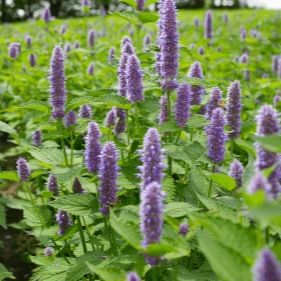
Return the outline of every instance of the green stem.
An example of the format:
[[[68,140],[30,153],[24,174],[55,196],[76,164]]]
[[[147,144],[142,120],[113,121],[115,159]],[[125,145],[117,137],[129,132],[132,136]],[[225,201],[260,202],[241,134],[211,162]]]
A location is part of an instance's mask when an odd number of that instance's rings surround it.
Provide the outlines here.
[[[168,115],[168,121],[171,121],[171,100],[170,91],[167,91],[167,99]],[[173,174],[172,173],[172,159],[169,155],[168,157],[169,175]],[[169,142],[172,143],[172,134],[173,133],[169,132]]]
[[[174,274],[174,281],[177,281],[178,277],[178,261],[179,260],[175,259]]]
[[[63,138],[61,138],[61,144],[63,152],[64,158],[66,165],[67,166],[69,166],[66,152],[65,147],[65,143]],[[58,129],[62,129],[63,125],[62,127],[62,121],[63,120],[59,119],[57,125],[58,123]]]
[[[193,129],[190,129],[190,141],[193,141]]]
[[[87,233],[90,239],[91,235],[91,234],[88,226],[84,217],[82,215],[82,219],[86,229],[86,230]],[[94,248],[93,244],[91,244],[93,250],[95,250],[95,246]]]
[[[136,101],[135,104],[135,116],[137,127],[139,138],[139,143],[141,146],[141,136],[139,123],[138,112],[138,106]]]
[[[137,44],[139,52],[141,52],[140,47],[141,49],[140,45],[141,47],[140,36],[141,27],[137,26]]]
[[[189,266],[189,270],[192,270],[193,269],[193,265],[197,254],[197,247],[196,247],[191,258]]]
[[[67,250],[70,257],[74,257],[73,256],[69,247],[69,245],[68,245],[66,240],[63,242],[65,242],[65,246]]]
[[[124,157],[124,153],[122,149],[121,148],[121,153],[122,165],[126,164],[125,163]]]
[[[56,243],[52,237],[51,240],[55,246],[56,250],[57,248],[60,254],[65,260],[69,265],[70,263],[66,257],[60,249],[58,245]]]
[[[242,219],[241,210],[242,212],[241,205],[241,201],[239,196],[237,196],[238,210],[238,215],[240,224],[242,225]]]
[[[71,139],[71,161],[70,159],[71,163],[71,168],[73,165],[73,156],[74,144],[73,137],[73,133],[72,129],[70,133]]]
[[[109,229],[109,234],[111,235],[113,244],[114,254],[116,256],[118,255],[118,251],[117,249],[115,235],[114,231],[111,226],[110,222],[109,217],[107,217]]]
[[[127,132],[127,145],[131,144],[130,143],[130,137],[129,122],[129,110],[126,110],[126,118]]]
[[[106,217],[104,217],[104,223],[105,233],[107,234],[109,242],[110,242],[111,250],[114,255],[113,241],[112,243],[111,237],[109,232],[109,228],[108,226]]]
[[[265,236],[266,244],[269,244],[270,237],[269,232],[269,226],[267,226],[265,230]]]
[[[82,243],[83,251],[85,255],[87,252],[87,247],[85,241],[85,239],[82,226],[80,217],[79,216],[75,217],[77,218],[77,221],[79,229],[80,236]]]
[[[177,135],[175,143],[176,145],[178,143],[182,130],[183,129],[180,129]]]
[[[208,197],[212,196],[211,195],[211,192],[212,188],[213,180],[210,180],[209,188],[208,193]],[[215,166],[213,165],[211,169],[212,173],[216,172],[215,171]]]

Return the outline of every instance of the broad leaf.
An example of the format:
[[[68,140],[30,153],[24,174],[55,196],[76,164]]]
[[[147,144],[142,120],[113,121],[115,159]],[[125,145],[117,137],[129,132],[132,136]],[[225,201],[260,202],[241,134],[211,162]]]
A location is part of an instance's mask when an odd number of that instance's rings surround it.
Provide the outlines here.
[[[3,179],[11,180],[20,182],[20,180],[18,176],[18,173],[17,172],[13,172],[8,171],[0,173],[0,178]]]
[[[31,155],[35,158],[40,161],[54,166],[57,165],[62,164],[62,163],[64,160],[63,151],[55,148],[39,148],[33,147],[35,148],[31,148],[28,150]]]
[[[50,107],[49,103],[40,101],[31,101],[27,102],[17,107],[22,108],[35,109],[43,112],[48,113],[50,109]]]
[[[95,266],[88,262],[86,262],[87,265],[91,271],[92,271],[101,277],[102,280],[107,281],[126,281],[126,275],[127,275],[125,271],[118,267],[109,266],[107,267],[101,267]]]
[[[234,178],[231,177],[227,175],[223,174],[213,174],[209,175],[209,178],[224,188],[230,191],[234,190],[236,188],[237,184]]]

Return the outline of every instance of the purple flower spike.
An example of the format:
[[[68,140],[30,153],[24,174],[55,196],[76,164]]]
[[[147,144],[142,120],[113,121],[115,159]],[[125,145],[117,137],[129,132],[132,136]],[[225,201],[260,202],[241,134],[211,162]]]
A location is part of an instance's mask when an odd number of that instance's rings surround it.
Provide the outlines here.
[[[101,162],[100,166],[99,179],[101,180],[101,184],[99,189],[100,197],[99,202],[103,205],[100,210],[104,216],[109,215],[109,204],[113,203],[117,198],[117,190],[118,192],[117,183],[117,179],[119,168],[117,165],[117,156],[118,152],[115,148],[115,144],[112,142],[107,142],[104,146],[101,153]]]
[[[108,63],[109,65],[114,57],[115,57],[116,51],[114,47],[112,47],[109,49],[108,56]]]
[[[88,38],[87,36],[88,43],[88,47],[90,48],[94,47],[95,41],[95,33],[93,29],[90,29],[88,32]]]
[[[63,24],[60,31],[60,34],[63,35],[66,33],[66,26],[67,25]]]
[[[240,64],[247,64],[248,62],[248,55],[249,54],[245,53],[241,55],[240,60]]]
[[[198,54],[203,55],[205,54],[205,51],[203,47],[201,47],[203,46],[199,47],[198,52]]]
[[[134,34],[134,30],[131,28],[130,28],[128,34],[129,32],[129,34],[132,38]],[[143,0],[141,0],[141,1],[142,1]]]
[[[169,79],[159,80],[159,82],[160,82],[162,86],[162,90],[164,93],[170,91],[168,92],[173,92],[173,90],[175,90],[178,86],[179,85],[176,78],[174,79]]]
[[[73,185],[73,190],[74,194],[80,194],[87,193],[87,191],[83,189],[83,188],[78,178],[75,178]]]
[[[184,128],[191,114],[190,112],[191,92],[191,88],[190,84],[184,83],[179,86],[177,93],[176,113],[175,119],[177,120],[177,125],[182,128]]]
[[[30,65],[31,67],[35,67],[36,65],[36,55],[33,53],[29,55],[29,59]]]
[[[279,118],[278,120],[279,115],[275,109],[270,105],[265,105],[260,108],[256,117],[257,123],[257,130],[256,135],[261,137],[267,135],[279,135],[280,131]],[[253,145],[255,145],[257,152],[256,166],[259,171],[269,168],[275,164],[280,162],[279,157],[277,153],[270,152],[264,149],[258,142]],[[270,175],[268,178],[268,180],[271,185],[271,189],[266,193],[269,199],[273,198],[277,198],[280,187],[278,181],[281,177],[281,173],[280,164],[279,164]]]
[[[165,78],[176,77],[178,72],[178,57],[179,59],[178,50],[179,50],[178,43],[178,38],[179,36],[177,28],[178,23],[176,17],[177,10],[175,4],[175,0],[163,0],[161,7],[161,11],[159,12],[160,18],[160,22],[162,30],[161,31],[161,41],[160,45],[161,53],[161,75]]]
[[[272,73],[274,76],[278,73],[279,65],[279,56],[275,54],[273,57],[272,62]]]
[[[205,33],[204,38],[209,39],[213,38],[212,37],[213,30],[212,21],[212,15],[210,10],[208,10],[205,15]]]
[[[71,221],[69,214],[65,211],[61,210],[58,210],[56,216],[56,221],[59,225],[59,228],[58,235],[61,236],[70,228],[72,224]]]
[[[128,54],[124,53],[121,56],[119,64],[118,72],[119,88],[118,94],[124,97],[128,96],[127,95],[127,85],[126,72],[127,64],[129,56]]]
[[[47,22],[51,20],[51,16],[50,9],[49,8],[45,8],[42,14],[42,20],[45,22]]]
[[[191,100],[190,104],[193,105],[200,105],[201,101],[201,96],[205,93],[204,86],[200,85],[194,85],[192,86],[191,87]],[[202,71],[201,64],[198,62],[196,62],[192,64],[187,75],[187,77],[193,77],[197,78],[204,79],[204,76]]]
[[[142,190],[146,189],[146,186],[152,182],[156,182],[161,184],[162,180],[164,177],[163,169],[166,168],[162,161],[165,157],[162,153],[167,152],[161,148],[161,139],[159,134],[156,128],[149,128],[144,138],[143,149],[138,151],[141,156],[140,159],[144,165],[138,167],[138,170],[140,170],[140,174],[137,175],[142,179],[142,185],[141,183]]]
[[[211,120],[213,110],[217,108],[220,108],[220,103],[222,100],[222,93],[219,87],[215,87],[212,89],[211,96],[207,105],[206,115],[205,116],[207,120]]]
[[[231,138],[235,138],[239,137],[241,129],[241,107],[242,109],[241,102],[241,97],[242,99],[240,84],[237,80],[232,83],[228,89],[227,95],[226,114],[227,125],[228,125],[230,130],[234,132],[229,133],[229,137]]]
[[[65,127],[73,126],[77,125],[77,121],[76,114],[74,111],[70,111],[67,113]]]
[[[121,40],[121,44],[122,48],[127,44],[125,43],[130,43],[132,46],[132,42],[130,37],[126,36],[124,36]]]
[[[224,160],[225,156],[225,149],[224,145],[227,138],[226,134],[224,133],[225,119],[222,108],[217,108],[213,111],[211,119],[211,123],[208,127],[208,138],[207,145],[208,149],[207,154],[213,162],[220,163]]]
[[[33,145],[36,146],[41,146],[42,144],[42,132],[40,131],[36,131],[32,133],[32,137],[31,137],[33,141]]]
[[[141,200],[139,216],[141,221],[140,226],[143,238],[142,245],[145,250],[149,244],[159,244],[162,236],[163,216],[163,193],[161,190],[162,188],[160,184],[156,182],[153,182],[147,185],[145,190],[142,190],[141,195]],[[146,262],[153,267],[157,265],[161,261],[157,257],[145,255]]]
[[[135,53],[135,49],[131,43],[127,42],[122,48],[122,53],[124,54],[133,55]]]
[[[240,33],[240,37],[241,41],[244,41],[245,40],[247,35],[246,34],[246,30],[245,29],[241,29]]]
[[[198,17],[195,17],[194,21],[194,25],[196,28],[197,30],[199,26],[199,21]]]
[[[25,41],[27,45],[28,48],[30,48],[32,44],[32,40],[30,35],[27,35],[25,39]]]
[[[239,162],[236,158],[231,165],[230,168],[228,175],[229,176],[235,179],[237,186],[237,188],[240,188],[242,185],[242,177],[244,172],[244,168],[240,161]]]
[[[16,43],[11,43],[9,47],[9,57],[13,58],[17,58],[19,53],[18,46],[17,47]]]
[[[54,254],[54,251],[52,247],[49,247],[45,248],[44,254],[46,257],[51,256]]]
[[[89,7],[90,5],[90,4],[89,0],[83,0],[82,3],[82,7]]]
[[[257,172],[255,176],[251,181],[249,185],[247,186],[247,190],[249,194],[253,194],[257,192],[259,190],[264,190],[267,194],[267,192],[271,191],[271,186],[267,180],[267,179],[264,178],[260,172]]]
[[[64,62],[64,55],[60,47],[56,46],[53,51],[50,67],[50,72],[49,70],[50,76],[49,78],[50,82],[50,90],[49,90],[51,98],[49,99],[50,101],[51,106],[53,107],[52,116],[55,119],[63,118],[65,115],[65,109],[66,95],[67,91],[65,89],[65,85]]]
[[[59,188],[58,182],[56,177],[54,177],[51,173],[49,176],[46,184],[49,191],[53,191],[53,196],[58,196],[59,192],[58,188]]]
[[[137,10],[142,11],[144,10],[145,0],[136,0],[137,4]]]
[[[90,64],[87,69],[87,74],[92,76],[93,74],[94,76],[94,63],[93,62],[91,63]]]
[[[125,110],[120,108],[116,108],[116,111],[115,109],[117,120],[118,120],[115,128],[114,129],[114,135],[120,134],[124,132],[125,132],[126,128],[126,112]]]
[[[193,43],[191,44],[190,45],[190,49],[195,49],[196,47],[197,46]]]
[[[267,73],[263,73],[262,78],[264,79],[269,78],[269,75]]]
[[[143,41],[143,49],[145,52],[149,52],[149,48],[148,50],[147,45],[151,44],[151,40],[152,42],[151,37],[148,33],[144,38]]]
[[[129,281],[141,281],[141,280],[136,272],[129,272],[126,277],[126,280]]]
[[[246,70],[244,70],[244,80],[246,81],[250,81],[250,71]]]
[[[74,43],[74,48],[76,49],[80,48],[80,43],[77,39]]]
[[[116,110],[114,106],[108,113],[105,119],[105,121],[106,127],[110,128],[111,126],[115,127],[116,123]]]
[[[278,105],[281,101],[281,97],[279,95],[276,95],[276,97],[275,95],[273,99],[274,105],[276,108]]]
[[[179,226],[180,234],[182,236],[186,236],[186,234],[187,234],[189,230],[188,223],[186,222],[184,223]]]
[[[227,24],[229,21],[228,12],[225,12],[223,17],[223,21]]]
[[[100,156],[102,147],[100,143],[101,132],[100,131],[98,125],[94,122],[90,122],[88,126],[87,136],[85,137],[86,147],[84,154],[85,160],[85,165],[90,173],[95,173],[99,171],[100,163]]]
[[[91,105],[89,104],[83,104],[85,105],[81,105],[79,109],[79,114],[78,116],[82,118],[91,119],[91,118],[93,114],[91,107]]]
[[[132,55],[130,56],[129,56],[126,70],[127,86],[128,95],[128,99],[133,103],[137,101],[141,101],[144,99],[143,96],[143,89],[142,80],[143,76],[142,71],[139,60],[136,55]]]
[[[64,52],[66,53],[70,52],[72,48],[71,47],[70,43],[67,43],[64,48]]]
[[[168,121],[168,109],[167,94],[166,94],[162,96],[161,97],[160,102],[161,108],[159,114],[158,121],[159,119],[158,125],[162,125],[164,123]]]
[[[253,274],[254,278],[253,281],[280,281],[281,279],[281,268],[280,264],[275,255],[275,254],[268,249],[267,248],[263,250],[262,250],[259,257],[255,262],[253,269]]]
[[[23,181],[28,180],[31,173],[31,171],[27,162],[26,159],[23,158],[19,158],[17,161],[17,169],[19,178]]]

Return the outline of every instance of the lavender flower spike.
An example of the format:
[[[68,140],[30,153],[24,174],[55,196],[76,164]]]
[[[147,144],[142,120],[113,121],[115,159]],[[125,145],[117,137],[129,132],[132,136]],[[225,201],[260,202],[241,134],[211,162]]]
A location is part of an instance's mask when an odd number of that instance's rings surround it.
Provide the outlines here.
[[[199,47],[198,52],[198,54],[203,55],[205,54],[205,51],[203,47],[201,47],[203,46]]]
[[[121,46],[122,48],[127,44],[125,43],[130,43],[132,46],[132,42],[130,37],[126,36],[124,36],[121,40]]]
[[[29,59],[30,65],[31,67],[35,67],[36,65],[36,55],[33,53],[29,55]]]
[[[141,223],[140,222],[140,227],[142,234],[143,238],[142,245],[145,250],[149,244],[154,244],[159,243],[161,239],[162,235],[163,217],[163,192],[161,192],[161,188],[162,188],[160,184],[156,182],[153,182],[147,185],[145,190],[142,190],[141,195],[141,199],[140,210],[139,214]],[[145,255],[146,262],[153,267],[157,265],[160,260],[158,257]]]
[[[71,110],[72,111],[70,111],[67,113],[65,127],[73,126],[77,125],[77,121],[76,114],[75,112]]]
[[[88,42],[88,46],[89,48],[94,47],[95,41],[95,33],[93,29],[90,29],[88,32],[88,39],[87,37]]]
[[[81,48],[80,47],[80,43],[77,39],[74,43],[74,45],[73,45],[75,49]]]
[[[271,186],[267,180],[267,179],[264,178],[260,172],[257,172],[253,179],[252,179],[250,183],[247,187],[247,190],[249,194],[253,194],[257,192],[259,190],[263,190],[267,193],[271,191]]]
[[[25,39],[25,41],[27,45],[28,48],[30,48],[32,44],[32,40],[30,35],[27,35]]]
[[[242,185],[242,177],[244,172],[244,168],[240,161],[239,162],[236,158],[231,165],[230,168],[228,175],[229,176],[235,179],[237,186],[237,188],[240,188]]]
[[[64,52],[67,53],[71,51],[71,47],[70,43],[67,43],[64,48]]]
[[[180,234],[182,236],[186,236],[186,234],[187,234],[189,230],[188,223],[186,222],[184,223],[179,226]]]
[[[83,104],[85,105],[81,105],[79,109],[79,114],[78,116],[82,118],[91,119],[91,118],[93,114],[91,107],[91,105],[89,104]]]
[[[53,191],[53,195],[56,196],[58,196],[59,192],[58,188],[59,188],[58,182],[56,177],[51,174],[49,176],[46,184],[49,191]]]
[[[137,10],[142,11],[144,10],[145,0],[136,0],[137,4]]]
[[[210,10],[208,10],[205,15],[205,33],[204,38],[209,39],[213,38],[212,37],[213,28],[212,23],[212,15]]]
[[[51,20],[51,16],[50,9],[49,8],[45,8],[42,14],[42,20],[45,22],[47,22]]]
[[[13,44],[10,44],[9,49],[9,57],[13,58],[17,58],[19,53],[18,47],[15,43],[11,43]]]
[[[31,173],[31,171],[27,162],[26,159],[23,158],[19,158],[17,161],[17,169],[19,178],[23,181],[28,180]]]
[[[225,149],[224,145],[227,138],[226,134],[224,133],[225,119],[222,108],[215,108],[212,114],[211,123],[208,127],[208,136],[207,145],[208,149],[207,154],[213,162],[219,163],[223,161],[225,157]]]
[[[87,193],[87,191],[83,189],[83,188],[78,178],[76,177],[73,184],[73,190],[74,194],[80,194]]]
[[[168,109],[167,94],[166,94],[162,96],[161,96],[160,100],[160,104],[161,106],[158,119],[159,121],[158,120],[158,125],[162,125],[164,123],[168,121]]]
[[[175,118],[177,121],[177,125],[182,128],[184,128],[191,114],[190,112],[191,92],[191,88],[190,84],[184,83],[180,85],[177,91],[177,97],[176,110],[176,114]]]
[[[195,17],[194,21],[194,25],[196,28],[197,30],[199,26],[199,21],[198,17]]]
[[[98,125],[94,122],[90,122],[88,126],[87,136],[85,137],[86,147],[85,151],[84,152],[85,161],[85,165],[90,173],[94,173],[99,171],[100,163],[100,155],[102,147],[100,143],[101,132],[100,131]]]
[[[65,85],[64,62],[64,55],[60,47],[56,46],[53,51],[50,67],[50,72],[49,70],[50,76],[49,78],[50,82],[50,97],[51,95],[50,102],[51,106],[53,107],[52,116],[55,119],[63,118],[65,115],[65,109],[66,95],[67,91],[65,89]]]
[[[272,62],[272,74],[275,75],[278,73],[279,65],[279,56],[275,54],[273,57]]]
[[[54,251],[52,247],[49,247],[45,248],[44,254],[46,257],[51,256],[54,254]]]
[[[241,110],[242,106],[241,105],[241,99],[242,95],[241,94],[240,84],[237,80],[232,83],[228,89],[227,95],[226,114],[227,125],[228,125],[230,130],[234,132],[229,133],[229,137],[231,138],[235,138],[239,137],[241,129]]]
[[[105,120],[106,127],[110,128],[112,126],[114,127],[116,124],[116,110],[114,106],[108,113]]]
[[[141,156],[140,160],[142,161],[143,165],[136,168],[141,171],[138,175],[142,180],[142,185],[141,183],[142,190],[146,189],[146,186],[152,182],[156,182],[161,184],[162,180],[164,177],[163,169],[167,166],[161,162],[166,157],[162,154],[166,152],[166,150],[161,149],[161,139],[159,134],[156,128],[149,128],[144,138],[143,149],[138,151]]]
[[[241,55],[240,60],[240,64],[247,64],[248,62],[248,55],[249,54],[245,53]]]
[[[136,55],[132,55],[130,56],[129,56],[126,70],[127,86],[128,95],[128,99],[133,103],[137,101],[141,101],[144,99],[143,96],[143,89],[142,80],[143,76],[142,71],[139,60]]]
[[[131,43],[127,42],[122,48],[122,54],[127,53],[125,54],[132,55],[135,53],[135,49]]]
[[[149,48],[148,50],[147,45],[151,44],[151,40],[152,42],[151,37],[148,33],[144,38],[143,41],[143,48],[144,52],[149,52]]]
[[[200,105],[201,101],[201,96],[205,93],[204,86],[200,85],[194,85],[192,86],[191,87],[191,100],[190,104],[193,105]],[[204,79],[204,76],[202,71],[201,64],[198,62],[196,62],[192,64],[187,75],[187,77],[193,77],[197,78]]]
[[[59,209],[56,215],[56,221],[59,225],[59,228],[58,235],[61,236],[66,232],[68,228],[70,228],[72,224],[71,221],[69,214],[66,211],[60,210]]]
[[[109,49],[108,56],[108,63],[109,65],[114,57],[115,57],[116,51],[114,47],[112,47]]]
[[[281,266],[274,253],[272,253],[269,249],[265,248],[267,249],[262,250],[259,257],[255,262],[255,264],[253,268],[253,274],[254,278],[253,281],[280,281],[281,279]]]
[[[118,73],[119,89],[118,94],[124,97],[128,96],[127,95],[127,85],[126,72],[127,64],[129,56],[128,54],[124,53],[121,56],[119,63]]]
[[[228,13],[227,10],[224,14],[223,19],[223,20],[227,25],[229,21]]]
[[[207,105],[206,115],[205,116],[207,120],[211,120],[213,110],[220,107],[220,103],[222,100],[222,93],[219,87],[215,87],[212,89],[211,96]]]
[[[256,166],[259,171],[269,168],[278,162],[278,165],[273,171],[268,178],[268,180],[271,185],[271,190],[268,190],[267,195],[269,199],[273,198],[277,198],[280,187],[278,181],[281,177],[280,161],[277,153],[270,152],[264,149],[258,142],[253,145],[255,145],[257,152]],[[265,105],[260,108],[256,117],[257,123],[257,129],[256,136],[275,135],[279,135],[280,131],[279,119],[279,115],[275,109],[270,105]]]
[[[33,145],[36,146],[41,146],[42,144],[42,132],[40,131],[36,131],[32,133],[32,137],[31,137],[33,141]]]
[[[87,74],[90,75],[94,75],[94,63],[93,62],[91,63],[90,64],[87,69]]]
[[[115,136],[118,134],[125,132],[126,128],[126,111],[123,109],[119,108],[115,108],[115,110],[116,116],[118,120],[116,126],[113,131]]]
[[[100,209],[101,213],[105,216],[109,214],[109,205],[114,202],[117,198],[117,190],[118,192],[117,183],[117,172],[119,171],[119,167],[117,165],[117,156],[118,152],[115,148],[115,144],[112,142],[107,142],[104,146],[102,150],[100,158],[101,158],[100,170],[99,175],[99,179],[101,180],[101,184],[99,189],[100,197],[99,202],[104,206]]]
[[[126,277],[126,280],[129,281],[141,281],[141,280],[136,272],[129,272]]]
[[[63,35],[66,33],[66,26],[67,25],[63,24],[60,31],[60,34]]]
[[[178,43],[178,38],[179,36],[177,28],[178,23],[176,17],[176,12],[177,12],[174,0],[163,0],[162,5],[161,3],[160,20],[162,29],[161,34],[161,42],[160,46],[161,52],[161,75],[165,78],[176,77],[178,72],[178,57],[179,59],[178,50],[179,50]]]

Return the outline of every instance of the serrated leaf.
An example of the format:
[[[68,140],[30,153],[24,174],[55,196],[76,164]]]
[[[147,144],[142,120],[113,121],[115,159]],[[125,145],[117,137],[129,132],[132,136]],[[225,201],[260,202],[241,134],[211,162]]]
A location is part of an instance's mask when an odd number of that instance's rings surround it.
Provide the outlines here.
[[[124,11],[120,12],[115,12],[111,15],[116,16],[122,18],[136,25],[138,24],[138,14],[136,12],[130,11]]]
[[[30,179],[32,179],[44,174],[46,174],[50,173],[46,170],[37,170],[33,172],[32,172],[30,176]]]
[[[81,170],[82,169],[80,164],[78,165],[74,165],[73,167],[59,166],[52,168],[51,172],[57,179],[63,183],[68,187],[68,185],[71,185],[75,178],[79,173]],[[69,189],[72,189],[72,185],[71,188]]]
[[[35,211],[33,207],[23,206],[25,223],[31,227],[38,226],[42,225],[41,218],[43,222],[43,224],[47,224],[50,220],[52,218],[52,214],[50,210],[47,207],[43,206],[37,207],[38,213]],[[39,212],[39,216],[38,214]]]
[[[55,148],[39,148],[33,147],[35,148],[31,148],[28,150],[31,155],[38,160],[45,163],[55,166],[63,163],[64,158],[62,150]]]
[[[175,197],[176,191],[176,185],[174,184],[174,180],[171,178],[164,178],[162,182],[163,191],[166,193],[167,197],[166,196],[165,200],[167,203],[173,202]]]
[[[243,174],[242,181],[243,185],[247,186],[250,182],[251,179],[255,176],[256,172],[255,160],[253,156],[249,153],[248,154],[248,163]]]
[[[140,22],[144,24],[145,23],[157,22],[158,18],[159,19],[158,15],[152,14],[154,13],[146,12],[139,12],[138,14],[138,18]]]
[[[143,250],[142,249],[140,245],[141,245],[142,236],[140,232],[139,226],[129,220],[120,219],[115,215],[113,211],[111,211],[110,216],[110,221],[111,225],[118,234],[127,242],[132,246],[139,251]]]
[[[147,112],[158,111],[161,107],[159,101],[159,99],[153,98],[148,97],[147,99],[146,97],[144,101],[139,103],[138,106],[139,109],[149,111]]]
[[[173,252],[177,252],[177,249],[170,245],[162,243],[158,243],[160,244],[152,244],[148,245],[147,250],[146,248],[146,253],[151,256],[154,256],[161,257],[165,254]]]
[[[0,173],[0,178],[3,179],[11,180],[20,182],[20,178],[18,177],[18,173],[16,172],[9,172],[8,171]]]
[[[171,217],[182,217],[188,215],[189,212],[194,212],[198,209],[196,208],[190,204],[185,202],[173,202],[168,204],[167,204],[164,210],[164,214]]]
[[[120,0],[117,2],[121,2],[125,3],[134,8],[137,8],[137,3],[133,0]]]
[[[81,97],[74,99],[67,105],[66,110],[67,111],[69,111],[80,106],[84,104],[87,104],[93,102],[95,99],[95,97],[89,96],[85,96]]]
[[[103,95],[97,98],[89,104],[98,105],[102,105],[104,104],[108,106],[115,106],[119,108],[127,109],[131,109],[132,107],[132,106],[124,97],[117,95],[107,94],[109,95]]]
[[[247,152],[248,152],[254,157],[256,156],[255,149],[252,143],[249,142],[244,140],[239,139],[235,139],[235,144],[243,149]]]
[[[169,121],[164,123],[160,126],[159,131],[159,133],[167,132],[171,132],[178,131],[180,129],[177,125],[177,124],[172,121]]]
[[[39,123],[29,128],[27,131],[34,131],[49,130],[56,130],[57,128],[55,124],[50,122],[41,122],[43,123]]]
[[[145,7],[144,5],[145,8],[152,4],[158,3],[160,1],[156,0],[149,0],[145,2]]]
[[[86,263],[90,270],[97,274],[98,275],[105,281],[125,281],[126,279],[126,272],[120,268],[111,266],[109,267],[101,267],[95,266],[91,264],[88,262],[86,262]]]
[[[98,212],[98,207],[99,207],[97,198],[96,198],[91,194],[86,193],[84,194],[79,194],[67,195],[62,197],[58,197],[53,201],[47,204],[51,206],[68,212],[74,215],[82,216],[86,216],[94,214]]]
[[[190,84],[191,85],[201,85],[207,87],[214,87],[217,85],[213,84],[212,84],[208,82],[203,79],[192,77],[179,77],[178,80],[179,84],[186,83]]]
[[[58,241],[62,241],[66,240],[71,237],[71,236],[77,232],[78,232],[79,228],[77,224],[72,225],[70,228],[69,227],[66,231],[58,240]]]
[[[230,191],[234,190],[236,188],[237,184],[234,178],[231,177],[227,175],[223,174],[213,174],[209,175],[209,178],[224,188]]]
[[[1,132],[5,132],[9,134],[14,138],[15,138],[18,143],[19,141],[18,134],[16,130],[8,124],[4,122],[0,121],[0,130]]]
[[[6,220],[6,216],[5,209],[4,204],[3,206],[0,202],[0,224],[3,228],[7,229]]]
[[[240,254],[223,245],[218,241],[213,238],[198,228],[197,235],[200,249],[204,254],[215,272],[222,280],[229,281],[238,281],[236,280],[250,281],[252,280],[251,275],[251,268],[245,261]]]
[[[196,116],[192,116],[189,120],[188,119],[187,126],[189,129],[194,128],[201,128],[206,126],[210,124],[210,121],[206,120],[206,118],[204,116],[200,115],[194,115]]]
[[[12,273],[7,270],[5,266],[1,263],[0,264],[0,280],[5,280],[6,278],[15,279],[15,278]]]
[[[192,53],[189,49],[189,48],[185,46],[181,46],[180,49],[182,51],[190,55],[191,58],[193,59]]]
[[[260,137],[256,136],[252,136],[252,140],[253,139],[259,143],[265,149],[271,152],[280,153],[281,153],[281,136],[275,135],[267,135],[269,136]]]
[[[42,112],[48,113],[50,109],[50,107],[49,103],[40,101],[31,101],[27,102],[17,107],[20,108],[25,108],[34,109],[38,110]]]
[[[30,254],[29,258],[31,261],[33,263],[37,265],[41,265],[43,266],[53,263],[53,260],[47,257],[41,255],[40,257],[40,255],[36,256],[31,256]]]

